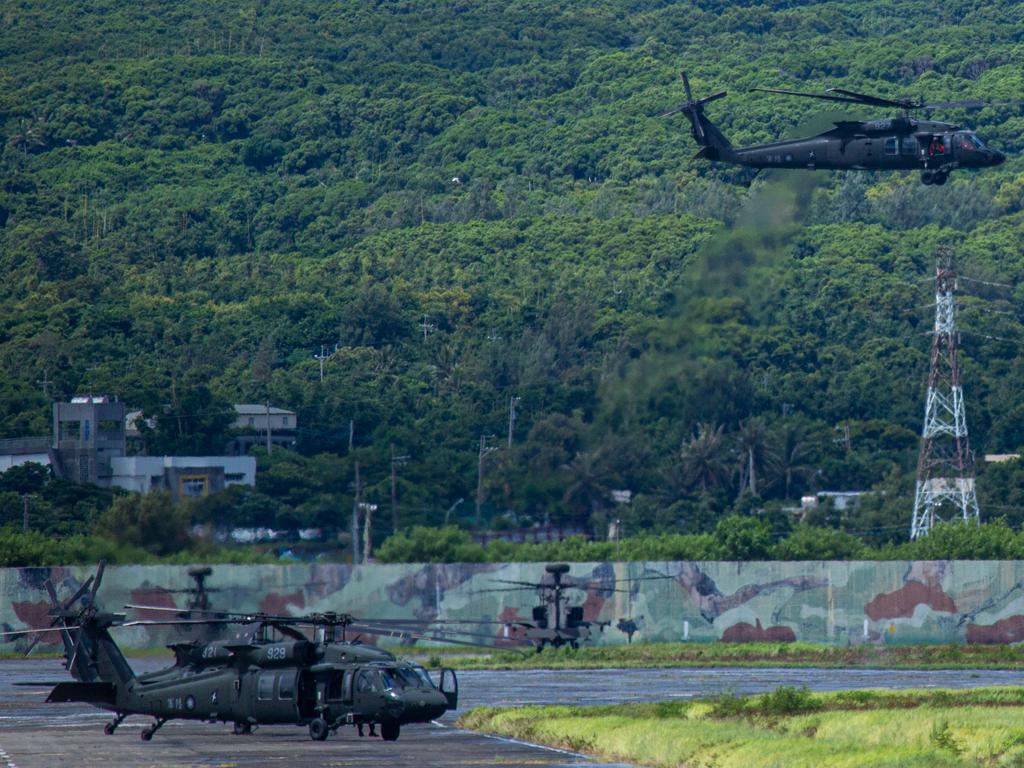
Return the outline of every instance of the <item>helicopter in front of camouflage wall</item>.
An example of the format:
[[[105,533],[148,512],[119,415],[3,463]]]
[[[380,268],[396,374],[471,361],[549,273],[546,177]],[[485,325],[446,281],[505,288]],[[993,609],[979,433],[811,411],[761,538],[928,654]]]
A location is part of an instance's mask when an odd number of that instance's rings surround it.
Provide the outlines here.
[[[50,627],[2,633],[0,638],[58,631],[64,647],[66,666],[75,681],[34,684],[53,686],[46,702],[84,702],[114,713],[104,730],[110,736],[128,716],[152,717],[153,722],[140,733],[146,742],[168,721],[178,719],[232,723],[235,734],[245,734],[262,725],[289,724],[307,727],[311,739],[321,742],[344,725],[354,725],[362,736],[364,725],[387,742],[398,739],[402,725],[428,722],[458,705],[458,682],[453,670],[442,669],[437,683],[420,665],[398,659],[387,651],[345,639],[346,631],[458,643],[411,620],[360,620],[345,614],[324,613],[301,617],[228,613],[226,618],[125,621],[125,614],[100,611],[96,599],[105,566],[101,563],[95,575],[86,580],[70,598],[61,602],[51,582],[45,582],[51,603]],[[170,644],[176,659],[170,668],[136,676],[109,630],[142,625],[179,625],[185,622],[222,625],[236,628],[229,638],[207,642],[195,640]],[[157,606],[127,606],[147,610],[177,611]],[[312,629],[312,638],[301,629]]]
[[[850,104],[895,108],[903,113],[897,116],[864,121],[836,121],[831,129],[814,136],[745,147],[733,147],[722,131],[705,116],[703,106],[727,95],[722,91],[694,100],[686,73],[681,75],[687,101],[662,115],[666,117],[682,112],[690,119],[693,136],[700,148],[695,158],[736,164],[753,168],[888,170],[919,170],[921,182],[926,185],[944,185],[953,169],[986,168],[1001,165],[1007,159],[1004,154],[987,146],[973,131],[954,124],[930,120],[931,112],[949,109],[979,110],[987,104],[975,99],[927,103],[923,99],[887,98],[832,87],[824,93],[812,93],[772,88],[754,88],[750,90]],[[926,120],[913,117],[915,112],[924,113]]]
[[[569,575],[570,565],[566,563],[546,564],[545,571],[549,575],[540,581],[528,581],[496,579],[490,581],[506,586],[477,590],[478,593],[513,592],[532,589],[538,593],[539,605],[533,606],[530,620],[491,621],[486,623],[505,625],[505,640],[521,641],[532,645],[538,653],[548,646],[556,648],[566,646],[575,650],[583,643],[593,639],[595,630],[602,632],[612,622],[586,620],[584,605],[574,604],[567,591],[606,593],[622,592],[633,596],[633,586],[621,590],[616,585],[624,581],[630,584],[637,581],[670,579],[669,575],[645,576],[623,580],[612,578],[577,578]],[[630,641],[639,628],[634,618],[621,618],[615,626],[627,635]]]

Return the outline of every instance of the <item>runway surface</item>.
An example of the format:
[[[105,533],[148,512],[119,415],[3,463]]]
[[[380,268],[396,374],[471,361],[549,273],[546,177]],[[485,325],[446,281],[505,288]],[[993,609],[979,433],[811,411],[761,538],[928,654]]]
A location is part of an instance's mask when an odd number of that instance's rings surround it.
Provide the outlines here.
[[[591,762],[582,756],[467,732],[454,728],[455,715],[448,714],[437,724],[404,727],[397,743],[358,737],[352,728],[344,728],[324,743],[312,742],[303,728],[280,726],[262,728],[249,736],[233,736],[230,726],[171,721],[148,743],[138,737],[148,718],[129,718],[113,737],[102,734],[102,726],[110,714],[77,704],[44,705],[47,689],[15,687],[15,681],[68,679],[58,660],[0,661],[0,768],[113,768],[117,766],[332,766],[401,766],[432,768],[446,766],[568,766]],[[598,704],[700,697],[726,692],[749,694],[773,690],[780,685],[805,685],[814,690],[869,688],[947,687],[952,688],[1022,684],[1021,672],[981,670],[929,671],[710,668],[561,671],[468,671],[460,674],[460,712],[481,705],[511,706],[529,704]],[[132,662],[137,672],[163,667],[167,660],[146,658]]]

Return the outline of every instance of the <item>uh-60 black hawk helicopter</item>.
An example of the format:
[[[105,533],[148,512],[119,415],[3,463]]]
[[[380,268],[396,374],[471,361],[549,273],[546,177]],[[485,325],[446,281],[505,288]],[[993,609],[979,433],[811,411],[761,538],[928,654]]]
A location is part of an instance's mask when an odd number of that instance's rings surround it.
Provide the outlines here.
[[[913,118],[910,113],[920,111],[928,115],[933,111],[952,108],[977,109],[986,105],[978,100],[926,103],[922,100],[885,98],[832,87],[822,94],[758,87],[752,90],[852,104],[902,109],[901,116],[865,121],[837,121],[831,129],[815,136],[739,148],[733,146],[721,131],[703,114],[705,105],[726,95],[725,90],[700,99],[694,99],[685,71],[681,75],[687,99],[685,103],[665,113],[663,117],[682,112],[690,118],[694,138],[701,148],[695,158],[731,163],[754,168],[890,170],[919,170],[922,184],[943,185],[954,169],[996,167],[1005,161],[1005,155],[986,146],[974,132],[949,123]]]
[[[172,667],[136,676],[108,630],[119,626],[180,625],[182,620],[124,621],[126,615],[99,611],[95,600],[104,569],[103,563],[70,599],[60,602],[52,583],[46,584],[52,605],[50,628],[3,633],[7,636],[59,631],[66,655],[66,665],[76,682],[35,683],[54,686],[46,702],[84,702],[115,713],[104,732],[112,735],[126,716],[139,715],[153,718],[153,723],[140,733],[146,742],[170,719],[233,723],[235,734],[249,733],[257,725],[286,724],[306,726],[312,740],[322,741],[344,724],[370,728],[370,736],[378,724],[383,740],[398,740],[402,724],[429,722],[457,705],[458,683],[453,670],[442,669],[437,685],[420,665],[400,660],[385,650],[344,640],[345,630],[404,638],[421,638],[452,642],[460,641],[420,631],[424,622],[397,620],[363,621],[343,614],[320,614],[302,617],[230,614],[225,617],[187,620],[198,624],[215,623],[238,627],[232,638],[207,642],[193,641],[171,644],[176,659]],[[314,639],[307,637],[299,628],[311,627]],[[149,606],[126,606],[155,610],[178,610]]]

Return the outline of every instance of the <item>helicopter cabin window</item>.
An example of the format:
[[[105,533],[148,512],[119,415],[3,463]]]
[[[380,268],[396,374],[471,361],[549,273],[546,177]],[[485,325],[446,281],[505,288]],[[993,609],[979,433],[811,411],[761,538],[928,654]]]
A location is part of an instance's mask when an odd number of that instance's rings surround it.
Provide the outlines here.
[[[295,672],[285,672],[280,674],[278,686],[278,698],[284,700],[294,699],[295,695]]]
[[[912,156],[916,155],[919,147],[917,139],[911,136],[902,137],[901,144],[901,153],[904,155]]]
[[[379,687],[377,677],[373,671],[367,670],[362,670],[359,674],[356,683],[356,690],[362,693],[378,691]]]
[[[898,139],[895,137],[890,137],[885,140],[884,150],[886,155],[896,155],[898,152]]]
[[[258,698],[261,700],[273,700],[274,684],[276,676],[274,672],[261,672],[259,677],[258,686]]]
[[[330,700],[339,700],[343,699],[343,690],[344,673],[340,671],[332,672],[328,680],[327,689],[327,698]]]

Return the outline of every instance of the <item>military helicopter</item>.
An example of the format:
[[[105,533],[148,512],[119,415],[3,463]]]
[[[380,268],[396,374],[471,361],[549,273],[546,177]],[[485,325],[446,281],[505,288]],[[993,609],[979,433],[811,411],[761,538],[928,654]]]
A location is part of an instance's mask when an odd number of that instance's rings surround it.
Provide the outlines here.
[[[579,579],[567,576],[571,567],[565,563],[547,564],[544,569],[551,578],[537,582],[497,579],[491,581],[512,586],[481,590],[477,593],[508,592],[523,590],[536,590],[539,594],[540,605],[532,607],[531,621],[489,622],[504,624],[508,633],[508,639],[521,640],[533,645],[538,654],[548,646],[559,648],[565,646],[578,650],[580,643],[593,640],[595,628],[602,632],[612,622],[606,621],[589,621],[584,619],[584,605],[570,605],[570,598],[563,594],[568,590],[632,593],[632,589],[620,589],[614,586],[622,580],[613,579]],[[639,627],[633,619],[620,619],[616,626],[631,638]],[[626,580],[630,582],[645,580],[672,578],[667,576],[646,576]]]
[[[228,614],[227,618],[156,621],[125,621],[125,614],[100,612],[95,601],[104,570],[104,564],[67,601],[59,602],[53,585],[47,582],[52,622],[49,628],[2,633],[6,636],[59,631],[65,652],[66,665],[76,682],[39,683],[35,685],[54,685],[46,702],[84,702],[115,713],[103,730],[110,736],[129,715],[152,717],[154,723],[140,732],[146,742],[170,719],[233,723],[235,734],[249,733],[258,725],[287,724],[306,726],[312,740],[321,741],[344,725],[355,725],[362,736],[363,726],[380,726],[380,736],[387,741],[398,740],[402,724],[428,722],[458,705],[458,682],[453,670],[442,669],[437,685],[422,666],[398,659],[385,650],[344,640],[346,630],[401,637],[413,636],[449,641],[435,634],[417,633],[411,620],[362,621],[346,614],[317,614],[304,617]],[[176,659],[172,667],[136,676],[110,633],[111,628],[161,624],[180,624],[184,621],[232,625],[238,628],[231,638],[209,642],[192,641],[171,644]],[[314,639],[307,637],[299,627],[312,627]],[[141,606],[147,610],[162,610],[158,607]]]
[[[686,73],[681,72],[687,102],[661,115],[665,117],[681,112],[690,118],[694,138],[701,148],[694,158],[732,163],[757,169],[772,168],[884,170],[921,170],[920,181],[926,185],[944,185],[952,171],[958,168],[984,168],[1001,165],[1006,159],[1004,154],[986,146],[974,132],[953,124],[911,117],[912,112],[920,111],[929,116],[932,111],[952,108],[977,109],[986,105],[975,99],[925,104],[924,100],[890,99],[837,88],[827,89],[826,93],[812,93],[770,88],[755,88],[751,90],[844,103],[902,109],[902,116],[866,121],[837,121],[831,129],[815,136],[739,148],[734,148],[723,133],[704,114],[704,105],[726,96],[725,90],[694,100]]]

